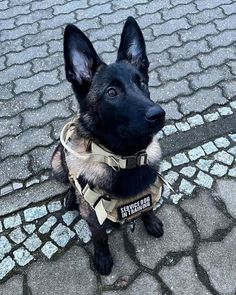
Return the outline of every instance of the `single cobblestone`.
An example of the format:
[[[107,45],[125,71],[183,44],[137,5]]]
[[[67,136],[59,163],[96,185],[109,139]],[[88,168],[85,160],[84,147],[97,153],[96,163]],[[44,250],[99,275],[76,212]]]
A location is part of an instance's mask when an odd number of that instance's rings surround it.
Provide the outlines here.
[[[42,242],[36,234],[34,233],[33,235],[26,239],[26,241],[24,243],[25,247],[31,252],[33,252],[37,250],[42,244]]]
[[[227,116],[233,114],[233,111],[228,107],[220,107],[222,108],[218,108],[218,110],[222,117],[223,116]]]
[[[44,246],[43,246],[41,250],[44,255],[49,259],[58,251],[58,247],[56,247],[53,243],[49,241],[50,242],[46,242]]]
[[[194,161],[199,158],[205,155],[205,154],[204,150],[200,147],[196,147],[198,148],[195,148],[189,151],[188,154],[191,161]]]
[[[2,260],[4,258],[5,254],[9,253],[11,251],[12,247],[9,241],[6,237],[1,235],[0,238],[0,260]]]
[[[219,177],[221,177],[225,175],[227,173],[228,167],[224,165],[217,163],[215,164],[214,164],[210,171],[210,173]]]
[[[0,280],[4,278],[15,266],[15,261],[9,256],[7,257],[0,262]]]
[[[47,214],[47,210],[45,205],[42,205],[42,206],[30,208],[25,210],[24,213],[25,220],[28,222],[30,222],[34,220],[38,219],[46,215]]]
[[[4,219],[3,222],[4,226],[6,229],[11,228],[17,227],[17,226],[22,224],[22,222],[21,218],[19,214],[17,214],[12,216],[11,216]]]
[[[173,165],[176,166],[177,166],[188,163],[189,161],[189,160],[185,154],[184,153],[180,153],[171,158],[172,160]]]
[[[19,244],[23,242],[26,238],[26,235],[22,232],[21,228],[18,228],[14,230],[9,234],[10,239],[14,242],[14,243]]]
[[[216,121],[218,119],[219,119],[220,116],[218,112],[213,112],[215,113],[212,113],[204,115],[204,119],[209,122]]]
[[[22,247],[18,249],[13,252],[14,257],[16,261],[19,264],[17,265],[23,266],[27,265],[29,262],[33,260],[33,256],[31,255],[29,251],[28,251],[23,247]]]
[[[211,177],[207,174],[201,171],[200,171],[197,176],[197,177],[194,181],[201,186],[205,187],[209,189],[212,187],[213,182],[213,178]]]
[[[214,157],[216,160],[221,162],[227,165],[231,165],[233,163],[234,157],[228,153],[224,151],[222,151],[218,152],[218,153],[214,155]]]
[[[191,127],[199,126],[200,125],[204,124],[204,122],[201,116],[202,115],[197,115],[187,118],[187,120]]]
[[[53,201],[51,202],[47,205],[49,212],[52,212],[50,213],[58,211],[62,209],[62,206],[60,201]]]
[[[28,225],[24,225],[23,227],[25,231],[29,234],[33,233],[36,229],[36,226],[33,224],[26,224]]]
[[[87,243],[91,240],[91,236],[92,236],[91,232],[87,223],[85,220],[82,219],[75,224],[74,229],[80,240],[81,240],[85,243]]]
[[[210,167],[214,161],[212,160],[200,159],[196,165],[197,167],[204,171],[208,172]]]
[[[62,224],[58,224],[56,228],[53,230],[51,234],[51,238],[56,242],[58,246],[63,247],[65,247],[68,243],[70,240],[70,239],[74,237],[75,233],[73,232],[68,228]]]
[[[180,184],[179,191],[188,195],[191,195],[193,191],[196,186],[194,185],[190,182],[184,179],[183,178]]]
[[[191,166],[188,166],[183,168],[180,170],[180,174],[181,173],[186,176],[190,178],[195,174],[196,170],[196,168]]]
[[[57,221],[56,217],[52,216],[50,216],[47,220],[47,221],[43,223],[39,229],[39,232],[42,234],[48,233],[51,229],[53,225],[55,225]]]
[[[230,144],[230,143],[227,138],[221,137],[222,138],[218,138],[214,140],[214,142],[218,148],[224,148],[229,146]]]
[[[204,150],[207,155],[211,154],[217,151],[217,147],[215,146],[213,142],[209,142],[207,143],[202,145],[203,150]]]

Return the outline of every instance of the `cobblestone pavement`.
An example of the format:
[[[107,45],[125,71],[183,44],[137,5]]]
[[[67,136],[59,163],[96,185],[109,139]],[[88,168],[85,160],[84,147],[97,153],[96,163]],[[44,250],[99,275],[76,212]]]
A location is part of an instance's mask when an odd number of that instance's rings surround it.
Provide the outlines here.
[[[60,0],[1,0],[0,5],[0,123],[2,127],[0,133],[0,293],[4,295],[109,294],[218,294],[233,295],[236,291],[236,181],[236,99],[236,0],[121,0],[82,0],[78,1]],[[176,190],[175,195],[165,188],[157,213],[164,222],[165,235],[159,240],[148,237],[139,221],[133,234],[126,226],[121,230],[114,230],[110,235],[111,250],[114,256],[115,264],[111,275],[106,277],[99,276],[92,267],[90,233],[87,225],[76,212],[65,212],[62,203],[67,188],[50,179],[50,157],[58,141],[60,129],[74,114],[77,106],[69,84],[64,77],[62,46],[63,29],[67,23],[74,23],[88,35],[106,62],[114,61],[123,24],[128,15],[134,16],[143,30],[150,59],[150,84],[152,98],[160,102],[167,113],[167,124],[158,135],[163,149],[164,158],[161,168],[163,174]]]

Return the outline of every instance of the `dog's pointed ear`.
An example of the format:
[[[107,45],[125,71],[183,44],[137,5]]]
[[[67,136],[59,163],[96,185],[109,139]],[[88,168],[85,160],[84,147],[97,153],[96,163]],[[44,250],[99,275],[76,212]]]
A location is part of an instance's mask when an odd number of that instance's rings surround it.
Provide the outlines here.
[[[132,64],[138,67],[138,68],[143,74],[148,75],[148,71],[149,63],[146,53],[146,50],[144,38],[140,28],[134,18],[130,16],[127,19],[122,32],[120,44],[119,48],[118,53],[117,61],[126,60]]]
[[[69,82],[82,86],[86,85],[90,85],[93,75],[98,67],[98,66],[102,64],[101,60],[97,54],[92,44],[82,31],[80,31],[75,25],[70,24],[66,26],[64,34],[64,53],[65,67],[66,77]]]

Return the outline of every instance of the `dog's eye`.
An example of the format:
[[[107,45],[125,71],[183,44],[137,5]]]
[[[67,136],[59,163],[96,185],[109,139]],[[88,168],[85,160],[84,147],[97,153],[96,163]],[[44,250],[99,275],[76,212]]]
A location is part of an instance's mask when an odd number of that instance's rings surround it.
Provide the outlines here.
[[[112,88],[110,88],[107,90],[107,94],[111,97],[113,97],[117,96],[117,92],[116,89]]]

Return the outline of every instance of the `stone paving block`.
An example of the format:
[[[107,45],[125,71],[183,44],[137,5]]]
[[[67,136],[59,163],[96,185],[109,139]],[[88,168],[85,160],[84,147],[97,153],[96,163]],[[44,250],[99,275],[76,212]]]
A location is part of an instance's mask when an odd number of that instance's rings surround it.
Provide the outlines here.
[[[76,12],[76,20],[75,25],[84,32],[85,31],[94,29],[98,29],[102,27],[100,21],[101,20],[97,17],[98,18],[88,19],[82,19],[81,21],[81,14],[77,14]],[[94,42],[96,42],[96,39],[94,39]]]
[[[171,57],[174,62],[179,60],[191,58],[200,53],[209,52],[210,50],[208,47],[206,40],[200,40],[198,41],[191,41],[178,47],[174,47],[167,50],[171,53]]]
[[[156,12],[152,14],[147,14],[143,15],[140,17],[136,18],[137,21],[139,25],[142,29],[154,24],[159,24],[163,22],[162,17],[161,19],[161,14],[158,12]],[[146,38],[143,39],[147,40]],[[153,30],[153,25],[152,28]]]
[[[208,23],[216,19],[220,18],[224,18],[225,16],[222,11],[219,7],[215,7],[217,8],[204,10],[199,13],[193,14],[188,15],[187,17],[191,24],[194,25]]]
[[[152,53],[148,54],[148,58],[150,63],[149,70],[152,71],[152,70],[157,68],[158,70],[158,67],[166,65],[170,65],[171,63],[168,53],[165,51],[163,52],[158,54]],[[147,48],[147,52],[149,52],[149,48]]]
[[[224,47],[229,45],[236,41],[236,31],[234,30],[226,31],[228,30],[226,30],[217,35],[209,36],[206,38],[209,42],[212,47],[224,46]]]
[[[231,223],[229,219],[220,211],[216,208],[211,192],[204,191],[200,191],[197,197],[190,199],[182,201],[180,205],[187,212],[192,216],[196,223],[198,230],[200,234],[201,238],[206,239],[211,237],[216,231],[220,229],[224,229],[228,228],[229,224]]]
[[[201,116],[202,115],[197,114],[197,115],[190,117],[187,118],[187,120],[191,127],[199,126],[200,125],[204,124],[204,122]]]
[[[62,52],[63,50],[63,45],[62,40],[56,41],[57,40],[54,40],[50,41],[47,43],[49,48],[48,50],[50,54],[53,53],[58,52]]]
[[[135,294],[144,295],[161,294],[161,287],[155,278],[152,276],[146,273],[142,273],[142,274],[138,276],[138,277],[128,288],[123,291],[107,291],[103,293],[106,295],[131,295]]]
[[[226,81],[222,83],[221,84],[222,88],[223,86],[224,92],[229,100],[230,99],[231,99],[235,97],[236,95],[235,96],[236,90],[236,85],[235,81]]]
[[[191,28],[190,29],[181,31],[180,34],[182,41],[186,42],[189,41],[194,40],[198,40],[205,37],[209,35],[213,35],[217,33],[217,31],[215,27],[212,23],[207,23],[209,24],[200,24]]]
[[[229,180],[225,180],[221,179],[223,180],[217,180],[217,191],[221,199],[225,202],[228,211],[235,219],[236,217],[236,197],[235,199],[236,186],[235,181]]]
[[[230,3],[232,4],[221,5],[221,7],[224,11],[225,14],[230,15],[234,13],[236,13],[236,3],[234,2]]]
[[[1,79],[0,84],[4,84],[12,81],[16,79],[16,78],[23,77],[29,77],[31,74],[30,70],[31,66],[28,62],[27,64],[21,65],[14,65],[8,68],[7,68],[1,72]],[[19,81],[18,79],[17,81]]]
[[[177,132],[177,128],[173,125],[167,125],[165,126],[164,126],[162,130],[166,136],[168,136],[176,132]]]
[[[117,49],[114,46],[114,40],[110,39],[109,40],[101,41],[94,42],[93,45],[99,55],[102,52],[106,51],[109,52],[114,51]]]
[[[34,24],[28,25],[23,25],[10,30],[3,30],[1,33],[0,40],[1,42],[6,40],[17,39],[24,36],[28,34],[36,34],[38,31],[38,24],[36,23]]]
[[[58,83],[59,81],[57,75],[58,75],[58,71],[56,70],[49,72],[41,72],[26,79],[19,79],[15,81],[16,86],[15,91],[17,94],[23,92],[32,92],[44,86],[49,85],[54,85]]]
[[[4,101],[0,101],[0,117],[7,117],[16,115],[24,110],[28,109],[33,109],[42,106],[42,104],[39,100],[40,95],[38,91],[33,93],[25,93],[20,95],[16,95],[10,100]]]
[[[31,47],[24,50],[18,53],[10,53],[6,55],[7,57],[7,65],[10,66],[14,64],[23,64],[27,62],[32,59],[34,59],[37,57],[43,57],[47,56],[47,49],[46,45],[43,45],[39,47]]]
[[[50,259],[58,250],[58,246],[57,248],[53,243],[49,241],[50,242],[46,242],[42,248],[41,250],[44,255],[48,258]]]
[[[196,166],[200,169],[204,171],[208,172],[210,167],[214,161],[215,160],[210,159],[212,160],[201,159],[197,162]]]
[[[51,212],[55,212],[58,211],[62,209],[62,206],[60,201],[52,201],[47,205],[49,212],[53,213]]]
[[[77,13],[77,17],[80,19],[85,18],[86,15],[86,19],[90,19],[98,16],[99,15],[104,14],[108,14],[114,11],[112,10],[111,6],[111,3],[103,3],[105,4],[101,4],[95,7],[97,8],[95,10],[94,7],[90,7],[84,10],[78,10]]]
[[[158,37],[158,36],[163,35],[169,35],[173,33],[182,29],[187,29],[191,26],[188,23],[186,18],[179,18],[181,19],[169,20],[162,24],[154,25],[152,26],[154,35]]]
[[[29,24],[33,23],[42,19],[47,19],[52,17],[53,16],[51,7],[48,9],[36,10],[36,11],[29,13],[31,14],[24,15],[20,15],[15,18],[15,22],[17,26],[24,24]],[[30,0],[29,2],[31,2]]]
[[[193,191],[196,186],[192,184],[192,183],[184,179],[182,179],[182,180],[179,187],[179,191],[187,195],[191,195]]]
[[[13,137],[10,137],[6,139],[2,140],[3,146],[0,153],[2,157],[3,158],[4,158],[11,155],[21,155],[37,146],[46,146],[52,143],[53,141],[50,136],[50,132],[51,130],[50,126],[46,126],[46,127],[35,129],[37,128],[31,128],[17,136]]]
[[[72,210],[74,211],[67,211],[64,215],[63,213],[62,218],[65,224],[68,226],[78,217],[79,213],[77,210]]]
[[[53,135],[56,140],[58,140],[60,136],[61,131],[64,126],[69,120],[67,119],[56,119],[58,120],[54,120],[51,124],[53,127]]]
[[[189,160],[185,154],[184,153],[180,153],[176,155],[171,158],[172,160],[173,165],[176,166],[177,166],[188,163],[189,161]]]
[[[57,222],[57,220],[55,216],[51,216],[40,226],[39,231],[42,234],[48,233],[53,225]]]
[[[52,6],[52,4],[54,5],[59,4],[63,4],[64,2],[64,0],[56,0],[52,2],[53,1],[47,0],[44,0],[40,1],[40,3],[38,2],[33,2],[31,6],[31,10],[35,11],[33,10],[43,9],[47,9],[47,8]]]
[[[36,234],[35,233],[29,237],[25,240],[24,245],[30,252],[33,252],[37,250],[42,244],[42,242]]]
[[[196,168],[192,166],[188,166],[183,168],[182,168],[180,172],[181,173],[186,176],[190,178],[191,177],[195,174],[196,170]]]
[[[45,86],[42,90],[43,95],[42,97],[42,101],[45,103],[54,101],[58,101],[62,100],[67,97],[73,93],[72,90],[70,82],[64,81],[54,86]]]
[[[40,28],[41,30],[50,29],[56,28],[60,26],[64,27],[69,23],[74,23],[75,21],[75,17],[74,13],[70,13],[72,14],[65,14],[56,16],[50,19],[47,19],[39,21]]]
[[[101,19],[103,24],[106,25],[108,25],[112,23],[117,23],[126,20],[128,16],[132,16],[135,17],[135,9],[133,8],[128,9],[130,10],[119,10],[111,14],[104,14],[100,16]]]
[[[169,252],[190,249],[192,245],[193,241],[192,235],[190,230],[184,223],[181,215],[177,209],[173,205],[166,205],[157,212],[157,216],[161,219],[164,225],[164,235],[159,239],[154,238],[146,233],[144,228],[141,223],[137,223],[135,233],[129,232],[129,237],[133,243],[136,249],[137,258],[138,258],[140,262],[150,268],[154,268],[157,262],[158,262]]]
[[[87,1],[83,0],[78,2],[79,1],[69,1],[69,2],[64,4],[65,5],[60,5],[61,4],[63,4],[64,0],[59,0],[58,3],[56,3],[54,4],[60,4],[53,6],[53,11],[54,15],[63,14],[67,14],[73,11],[75,11],[83,8],[87,8]]]
[[[229,146],[230,144],[230,143],[228,139],[224,137],[222,137],[215,139],[214,142],[218,148],[224,148]]]
[[[0,238],[0,260],[2,260],[6,254],[10,252],[12,248],[12,247],[9,241],[5,236],[1,235]]]
[[[30,9],[30,5],[19,5],[21,6],[12,7],[8,9],[4,10],[4,11],[1,15],[1,19],[7,19],[11,18],[20,14],[26,14],[30,12],[29,7]]]
[[[92,236],[91,232],[87,223],[85,220],[82,219],[80,220],[75,224],[74,229],[79,239],[83,241],[83,243],[87,243],[91,240],[91,236]]]
[[[233,110],[232,112],[231,108],[227,107],[222,107],[218,108],[218,110],[221,116],[227,116],[233,114]]]
[[[212,153],[217,151],[217,149],[213,142],[209,142],[207,143],[202,145],[203,150],[204,150],[207,155],[212,154]]]
[[[224,176],[227,172],[228,171],[228,167],[224,165],[217,163],[215,163],[212,167],[210,171],[210,174],[215,175],[219,177],[220,177]]]
[[[188,152],[189,157],[191,161],[194,161],[199,158],[205,155],[205,154],[204,150],[200,147],[195,147],[197,148],[194,148],[189,151]]]
[[[28,178],[31,174],[31,173],[28,168],[29,162],[29,158],[25,154],[25,156],[6,159],[5,161],[1,161],[0,166],[0,186],[2,186],[7,183],[13,180],[14,179],[22,180]]]
[[[216,25],[218,29],[222,31],[228,29],[235,29],[236,27],[235,22],[236,24],[236,17],[235,15],[231,15],[228,17],[223,19],[215,20]]]
[[[222,81],[226,80],[229,78],[231,78],[231,75],[229,71],[225,66],[222,66],[218,68],[210,68],[199,74],[193,75],[191,77],[191,83],[194,88],[197,89],[204,87],[211,87]]]
[[[2,30],[9,29],[13,29],[15,26],[15,19],[13,18],[9,18],[11,19],[0,20],[0,25]]]
[[[222,242],[216,242],[204,244],[200,245],[198,252],[198,257],[200,263],[208,273],[210,281],[214,288],[221,294],[234,294],[236,287],[236,273],[235,269],[236,263],[236,258],[233,254],[235,249],[236,229],[234,228],[226,237]]]
[[[47,30],[43,31],[36,35],[26,35],[24,38],[24,46],[27,47],[39,45],[44,44],[48,44],[46,43],[52,40],[52,39],[55,40],[61,39],[63,35],[62,34],[62,29],[60,28],[55,28],[57,29]]]
[[[103,40],[107,40],[110,37],[116,34],[118,33],[116,32],[122,32],[123,24],[124,23],[121,23],[117,24],[112,24],[108,26],[105,26],[96,30],[90,30],[89,32],[89,36],[91,41]]]
[[[15,265],[15,261],[9,256],[8,256],[0,262],[0,280],[4,278],[14,267]]]
[[[0,132],[0,138],[4,137],[5,136],[9,136],[18,135],[23,130],[20,128],[21,120],[21,119],[18,115],[17,117],[10,119],[12,120],[6,119],[0,119],[0,123],[1,127]]]
[[[72,114],[70,110],[68,110],[68,106],[67,101],[61,101],[57,102],[50,102],[43,106],[43,107],[39,108],[36,110],[26,111],[22,113],[23,121],[23,128],[27,129],[34,126],[43,126],[47,124],[56,118],[67,118],[71,117]]]
[[[193,60],[180,61],[167,68],[168,67],[163,68],[163,67],[159,69],[159,71],[160,79],[164,81],[173,80],[178,80],[192,73],[197,73],[201,71],[201,70],[198,64],[197,60],[191,59]]]
[[[187,15],[192,14],[198,12],[198,11],[193,3],[188,3],[190,4],[185,3],[184,5],[179,5],[170,9],[166,10],[163,10],[162,15],[163,13],[163,18],[166,20],[173,19],[177,19]]]
[[[89,260],[85,252],[82,248],[77,247],[73,247],[64,254],[61,258],[56,261],[48,263],[46,262],[40,261],[36,264],[32,264],[27,273],[28,279],[28,284],[33,294],[42,295],[68,294],[68,290],[70,290],[70,294],[93,294],[96,289],[96,278],[94,274],[90,269],[89,264]]]
[[[5,283],[1,285],[1,293],[5,295],[10,295],[14,294],[15,295],[22,295],[23,293],[23,277],[20,275],[15,275],[15,276],[11,278]],[[1,276],[0,274],[0,278],[1,280]]]
[[[20,227],[17,227],[19,228],[14,229],[9,235],[11,239],[14,243],[19,244],[23,242],[26,238],[26,236],[22,231]]]
[[[33,233],[35,231],[36,227],[34,224],[26,224],[28,225],[24,225],[23,227],[25,231],[29,234]]]
[[[204,115],[204,119],[209,122],[216,121],[218,119],[219,119],[220,116],[218,112],[213,112],[215,113],[211,113]]]
[[[7,229],[17,227],[17,226],[22,224],[22,222],[21,218],[19,214],[15,214],[17,215],[14,215],[4,218],[3,222],[5,229]]]
[[[166,102],[171,100],[176,97],[183,95],[186,95],[191,93],[191,91],[189,88],[188,81],[186,80],[182,80],[180,81],[173,81],[166,83],[162,86],[155,88],[155,90],[157,98],[156,100],[159,102]]]
[[[50,237],[51,237],[53,241],[55,241],[57,245],[61,247],[65,247],[68,243],[70,240],[70,239],[74,237],[75,233],[72,231],[67,227],[60,223],[54,229],[52,232]]]
[[[0,6],[0,10],[4,10],[8,8],[8,1],[4,0],[6,1],[1,1]]]
[[[177,120],[181,119],[183,115],[179,112],[178,108],[179,108],[178,104],[174,101],[172,101],[168,103],[162,103],[161,106],[165,110],[166,114],[166,120]]]
[[[23,43],[21,39],[16,39],[18,40],[11,40],[5,41],[0,43],[0,51],[2,55],[3,55],[12,51],[17,52],[21,51],[23,48],[22,43]]]
[[[27,265],[29,262],[33,260],[33,257],[28,250],[27,250],[23,247],[22,247],[18,249],[13,252],[14,257],[16,261],[19,264],[17,265],[23,266]]]
[[[194,181],[201,186],[209,189],[212,187],[213,182],[213,178],[207,174],[201,171],[200,171],[197,176],[197,177]]]
[[[27,4],[31,2],[31,0],[11,0],[7,1],[9,2],[9,7],[12,7],[20,5],[18,4],[22,5]]]
[[[161,277],[174,294],[181,294],[185,295],[194,294],[201,294],[208,295],[213,294],[207,290],[205,286],[201,284],[201,283],[197,277],[196,271],[193,263],[193,259],[192,258],[188,256],[189,257],[183,257],[175,266],[165,267],[162,269],[160,273],[159,273]]]
[[[173,34],[169,36],[161,36],[155,39],[154,41],[150,42],[146,42],[146,47],[147,47],[149,52],[154,53],[160,53],[166,49],[172,46],[177,46],[181,45],[181,43],[178,38],[178,36],[177,34]]]
[[[13,85],[11,84],[5,84],[4,86],[0,86],[0,95],[1,97],[0,102],[0,106],[4,105],[5,103],[9,103],[10,99],[13,97],[12,88],[13,90]],[[1,107],[0,110],[1,112]]]
[[[215,160],[216,160],[225,164],[230,165],[233,163],[234,159],[234,157],[228,153],[224,151],[222,151],[218,152],[218,153],[214,155]]]
[[[219,6],[219,5],[231,3],[231,0],[214,0],[213,2],[211,1],[206,1],[196,0],[195,2],[197,6],[198,9],[200,10],[209,9]]]
[[[33,221],[34,220],[38,219],[45,216],[46,214],[47,216],[47,210],[45,205],[43,205],[41,206],[35,207],[26,209],[24,212],[24,216],[26,221],[29,222]]]
[[[207,54],[197,56],[200,59],[201,65],[203,68],[207,68],[210,66],[215,66],[223,64],[229,59],[233,59],[234,58],[236,53],[236,49],[233,47],[230,47],[226,48],[219,48]]]
[[[171,7],[170,1],[168,0],[163,0],[161,1],[157,1],[159,2],[154,1],[150,2],[146,4],[147,3],[138,3],[135,7],[139,15],[146,15],[148,10],[148,14],[150,14],[150,15],[158,11],[159,10],[163,9],[167,9],[167,8]]]

